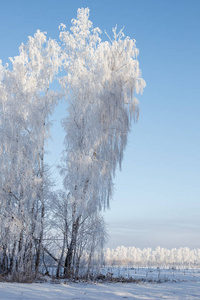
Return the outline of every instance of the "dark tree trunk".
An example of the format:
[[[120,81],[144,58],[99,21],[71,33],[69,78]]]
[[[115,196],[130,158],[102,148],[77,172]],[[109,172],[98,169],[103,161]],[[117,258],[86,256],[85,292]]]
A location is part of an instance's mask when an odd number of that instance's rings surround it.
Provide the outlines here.
[[[73,275],[72,268],[72,262],[74,250],[76,246],[77,232],[78,234],[79,225],[80,215],[73,223],[72,229],[72,233],[70,245],[69,244],[68,250],[65,261],[65,265],[64,274],[66,277],[71,277],[69,276]]]
[[[38,244],[36,255],[35,270],[35,276],[37,277],[39,270],[40,261],[41,255],[42,244],[43,236],[43,229],[44,213],[44,204],[42,200],[41,216],[41,228],[40,235],[39,239]]]
[[[65,235],[64,233],[63,245],[60,259],[59,260],[57,268],[56,277],[59,278],[60,274],[60,269],[63,257],[64,253],[65,245]]]

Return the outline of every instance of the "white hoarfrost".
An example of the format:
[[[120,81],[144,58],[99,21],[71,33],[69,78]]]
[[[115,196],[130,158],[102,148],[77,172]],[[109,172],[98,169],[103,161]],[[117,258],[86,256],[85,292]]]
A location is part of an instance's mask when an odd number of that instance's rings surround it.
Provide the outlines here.
[[[64,234],[69,242],[65,265],[66,270],[70,269],[77,259],[72,263],[78,237],[81,226],[91,214],[98,215],[101,208],[108,206],[113,193],[113,179],[117,166],[121,166],[124,150],[126,146],[128,133],[130,129],[132,120],[137,117],[138,111],[135,93],[142,92],[146,82],[142,79],[137,59],[138,51],[135,45],[135,41],[124,35],[122,30],[117,34],[117,28],[113,28],[113,38],[106,42],[100,40],[100,28],[93,28],[93,24],[89,19],[89,9],[78,9],[77,19],[73,19],[70,31],[66,31],[66,26],[61,25],[62,30],[60,36],[63,51],[61,56],[63,61],[63,67],[66,73],[60,80],[63,91],[68,104],[68,115],[63,121],[63,126],[65,133],[63,163],[61,170],[63,177],[64,189],[69,193],[65,200],[71,204],[72,218],[70,236],[65,230]]]
[[[64,129],[66,133],[65,140],[65,150],[64,159],[65,165],[62,171],[64,175],[64,186],[70,193],[72,201],[77,202],[82,212],[82,206],[88,206],[95,210],[103,206],[108,205],[113,191],[113,177],[115,173],[117,165],[121,166],[124,150],[126,146],[127,137],[133,118],[137,118],[138,110],[137,105],[138,101],[135,97],[135,93],[141,92],[145,86],[145,82],[142,78],[137,59],[138,51],[135,45],[135,41],[125,36],[121,30],[117,35],[117,28],[113,29],[113,38],[106,42],[102,42],[99,36],[101,32],[99,28],[93,28],[91,21],[88,20],[89,16],[89,9],[78,9],[78,20],[72,20],[71,33],[64,31],[61,32],[60,37],[64,45],[64,52],[63,54],[64,64],[67,75],[60,80],[62,85],[65,90],[66,99],[68,99],[68,115],[63,123]]]

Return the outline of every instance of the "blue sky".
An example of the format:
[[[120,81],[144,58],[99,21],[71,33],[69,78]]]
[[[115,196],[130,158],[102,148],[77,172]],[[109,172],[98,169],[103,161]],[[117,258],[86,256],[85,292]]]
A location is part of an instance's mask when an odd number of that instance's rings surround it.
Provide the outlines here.
[[[140,101],[140,115],[138,123],[133,125],[123,163],[122,172],[118,172],[115,181],[115,193],[110,210],[105,213],[105,217],[110,235],[108,246],[113,247],[120,245],[142,247],[152,247],[161,246],[170,248],[184,246],[192,248],[200,247],[200,107],[200,17],[200,0],[136,0],[94,1],[39,0],[0,1],[0,57],[4,63],[8,62],[8,57],[17,55],[20,44],[27,41],[27,37],[34,34],[37,29],[47,32],[49,37],[58,38],[59,32],[58,27],[60,23],[65,23],[70,28],[70,20],[76,16],[76,12],[79,7],[90,7],[90,20],[103,31],[111,33],[111,29],[117,24],[119,29],[125,26],[124,33],[136,40],[140,51],[139,60],[142,73],[147,85],[142,96],[138,97]],[[52,132],[54,142],[49,142],[48,150],[52,153],[46,160],[53,165],[59,162],[63,136],[59,121],[66,115],[63,102],[57,109],[53,117],[55,121]],[[102,40],[107,38],[102,32]]]

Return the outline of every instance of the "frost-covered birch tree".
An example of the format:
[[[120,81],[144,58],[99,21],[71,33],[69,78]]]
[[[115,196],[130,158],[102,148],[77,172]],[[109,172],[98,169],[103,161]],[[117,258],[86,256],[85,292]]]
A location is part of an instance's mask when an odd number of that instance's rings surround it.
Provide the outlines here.
[[[64,188],[69,192],[71,204],[73,208],[73,216],[71,242],[67,253],[65,265],[66,269],[70,267],[80,223],[84,211],[96,212],[103,207],[108,206],[113,192],[113,180],[117,166],[121,166],[124,150],[126,146],[128,133],[130,129],[132,120],[137,117],[138,111],[135,93],[142,92],[146,82],[142,79],[137,59],[138,51],[135,45],[135,41],[124,35],[122,30],[117,34],[117,28],[113,28],[113,37],[105,42],[100,41],[100,28],[93,28],[93,24],[89,19],[89,8],[78,10],[77,19],[72,19],[72,26],[69,33],[63,23],[60,38],[63,43],[62,57],[66,74],[60,81],[65,93],[68,104],[68,114],[63,123],[65,134],[65,149],[63,159],[64,165],[61,172],[64,178]]]
[[[59,66],[59,46],[55,41],[51,40],[47,41],[44,33],[37,31],[34,37],[29,37],[29,41],[26,45],[22,44],[20,48],[20,55],[10,59],[12,64],[12,70],[0,67],[2,72],[1,81],[1,93],[0,100],[1,104],[0,137],[1,143],[0,148],[1,174],[0,178],[1,212],[1,220],[2,232],[6,232],[5,242],[1,239],[2,246],[5,250],[7,263],[3,263],[3,269],[8,270],[20,276],[29,275],[38,272],[43,234],[44,210],[44,202],[48,192],[45,187],[44,168],[44,145],[49,133],[49,116],[52,112],[58,97],[55,93],[49,91],[49,87]]]

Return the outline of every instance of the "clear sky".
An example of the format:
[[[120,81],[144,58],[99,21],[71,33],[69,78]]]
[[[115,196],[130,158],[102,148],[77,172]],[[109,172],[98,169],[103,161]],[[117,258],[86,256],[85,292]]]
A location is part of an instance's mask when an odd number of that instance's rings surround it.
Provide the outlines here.
[[[103,31],[111,33],[111,29],[117,24],[119,29],[125,26],[124,33],[136,40],[140,51],[139,60],[142,73],[147,85],[142,96],[139,96],[140,104],[140,115],[138,123],[133,126],[123,163],[122,172],[118,172],[115,181],[115,192],[110,211],[105,212],[105,218],[108,225],[108,232],[110,236],[108,247],[115,247],[119,245],[141,247],[151,247],[162,246],[168,248],[186,246],[193,248],[200,248],[200,80],[200,1],[190,0],[92,0],[88,1],[66,0],[0,0],[0,58],[5,64],[9,58],[18,54],[18,48],[22,42],[27,42],[27,37],[34,34],[37,29],[47,32],[49,37],[58,38],[59,32],[58,27],[60,23],[65,23],[69,29],[71,19],[76,17],[76,10],[81,7],[90,7],[90,20]],[[52,165],[56,165],[59,161],[63,138],[61,126],[59,125],[60,119],[65,116],[65,104],[60,104],[53,117],[55,121],[52,132],[53,142],[49,143],[48,149],[52,154],[47,156],[47,161]],[[103,32],[102,39],[107,38]]]

